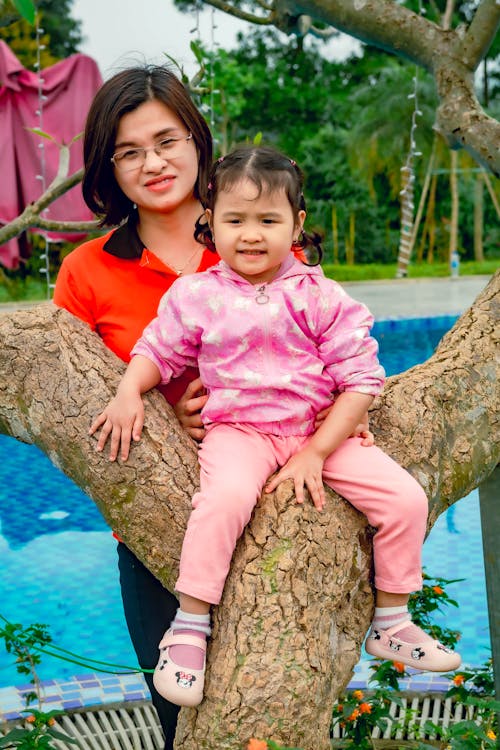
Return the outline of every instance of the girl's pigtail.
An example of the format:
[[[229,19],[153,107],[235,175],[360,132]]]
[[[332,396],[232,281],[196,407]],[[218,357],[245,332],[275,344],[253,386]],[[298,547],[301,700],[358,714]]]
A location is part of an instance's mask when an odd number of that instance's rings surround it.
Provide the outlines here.
[[[196,221],[195,225],[194,236],[195,240],[213,252],[216,252],[216,248],[213,239],[212,233],[205,214],[202,214]]]
[[[316,266],[321,263],[324,254],[322,246],[322,236],[316,232],[308,233],[303,230],[296,244],[304,250],[306,261],[302,261],[305,265],[312,266]]]

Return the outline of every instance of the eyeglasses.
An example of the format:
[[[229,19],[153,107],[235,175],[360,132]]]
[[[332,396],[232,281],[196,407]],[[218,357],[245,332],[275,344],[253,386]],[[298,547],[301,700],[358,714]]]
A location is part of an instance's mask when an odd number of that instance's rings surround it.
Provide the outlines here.
[[[123,172],[131,171],[143,167],[146,160],[146,156],[149,151],[153,151],[160,158],[166,161],[174,159],[180,156],[183,149],[184,143],[192,139],[192,132],[186,136],[165,138],[159,141],[152,146],[147,148],[141,147],[128,148],[118,151],[112,156],[111,161],[117,169]]]

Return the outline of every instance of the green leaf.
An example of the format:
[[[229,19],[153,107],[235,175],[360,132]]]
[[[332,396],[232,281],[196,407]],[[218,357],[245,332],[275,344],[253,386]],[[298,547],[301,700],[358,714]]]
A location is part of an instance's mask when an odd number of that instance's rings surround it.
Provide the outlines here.
[[[28,730],[19,728],[14,728],[9,732],[2,738],[0,738],[0,747],[7,747],[13,743],[23,739],[27,735]]]
[[[26,128],[27,131],[39,136],[47,139],[53,141],[54,139],[51,135],[43,131],[39,128],[34,127],[36,128]]]
[[[199,64],[203,66],[205,58],[205,53],[202,47],[198,41],[191,41],[190,48]]]
[[[21,16],[31,24],[34,24],[35,20],[35,6],[33,0],[12,0],[14,6]]]
[[[69,743],[78,744],[77,740],[60,731],[50,728],[48,728],[47,732],[50,736],[63,742]]]

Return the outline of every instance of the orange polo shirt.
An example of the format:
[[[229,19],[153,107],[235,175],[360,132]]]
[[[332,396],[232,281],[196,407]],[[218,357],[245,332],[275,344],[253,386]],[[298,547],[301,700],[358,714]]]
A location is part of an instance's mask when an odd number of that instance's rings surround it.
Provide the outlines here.
[[[145,327],[156,315],[160,299],[178,277],[177,273],[167,266],[156,256],[145,248],[132,221],[119,228],[83,244],[74,250],[64,259],[57,278],[53,300],[55,304],[66,309],[89,325],[102,339],[106,346],[125,362],[130,360],[130,352]],[[160,389],[170,403],[176,403],[185,391],[187,386],[199,373],[190,367],[179,377]],[[205,248],[197,272],[204,271],[219,261],[218,255]]]

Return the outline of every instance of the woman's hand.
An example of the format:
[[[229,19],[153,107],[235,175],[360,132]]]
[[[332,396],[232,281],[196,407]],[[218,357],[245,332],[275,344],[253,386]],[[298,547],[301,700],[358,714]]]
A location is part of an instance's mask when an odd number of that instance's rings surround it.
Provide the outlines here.
[[[360,422],[356,427],[350,437],[358,437],[362,438],[361,445],[367,447],[373,446],[375,443],[375,439],[373,434],[369,428],[369,415],[366,411]],[[314,426],[315,430],[322,424],[333,407],[333,403],[332,405],[321,411],[317,414]]]
[[[115,461],[119,452],[121,460],[126,461],[129,455],[131,440],[138,441],[141,437],[144,420],[144,407],[140,393],[125,393],[118,392],[99,416],[93,422],[89,430],[91,436],[101,428],[96,447],[96,451],[102,451],[110,437],[110,444],[109,461]]]
[[[200,412],[208,400],[208,396],[205,391],[201,379],[197,378],[190,383],[182,397],[173,407],[175,413],[180,424],[193,439],[199,442],[203,439],[205,432],[201,418]]]
[[[307,446],[293,456],[289,460],[281,470],[267,482],[264,489],[266,493],[270,493],[282,482],[288,479],[293,479],[296,498],[297,503],[302,504],[304,500],[304,485],[308,489],[315,507],[320,511],[325,507],[325,495],[322,476],[324,460],[311,446]]]

